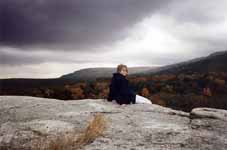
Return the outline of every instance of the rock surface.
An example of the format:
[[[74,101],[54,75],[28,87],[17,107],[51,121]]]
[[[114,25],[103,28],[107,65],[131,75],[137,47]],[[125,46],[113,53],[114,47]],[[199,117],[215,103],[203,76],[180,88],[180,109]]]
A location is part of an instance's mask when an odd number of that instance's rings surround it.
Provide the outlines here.
[[[164,150],[168,149],[175,150],[201,150],[205,149],[211,150],[215,149],[220,150],[227,150],[227,111],[223,110],[207,108],[199,108],[193,109],[191,113],[182,112],[163,107],[153,104],[137,104],[122,106],[107,101],[103,99],[89,99],[69,101],[22,96],[0,96],[0,149],[7,147],[14,149],[19,149],[26,148],[36,138],[40,136],[53,135],[64,132],[70,132],[74,130],[79,130],[85,127],[94,114],[98,112],[104,113],[105,117],[109,120],[104,136],[98,137],[95,141],[90,144],[85,146],[85,150],[144,150]]]

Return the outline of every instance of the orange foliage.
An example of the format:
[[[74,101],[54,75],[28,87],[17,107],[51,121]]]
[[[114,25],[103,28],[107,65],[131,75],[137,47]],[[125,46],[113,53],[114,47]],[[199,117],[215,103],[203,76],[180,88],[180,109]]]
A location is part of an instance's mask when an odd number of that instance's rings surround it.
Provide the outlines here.
[[[103,89],[103,90],[100,95],[102,98],[107,98],[107,97],[109,93],[109,89]]]
[[[142,89],[141,94],[141,95],[146,97],[150,95],[150,92],[149,91],[146,87]]]
[[[95,89],[101,91],[106,88],[108,87],[108,83],[104,82],[95,82],[95,86],[94,84]]]
[[[75,99],[79,99],[77,98],[82,99],[85,97],[85,96],[82,89],[79,87],[75,88],[70,89],[71,93],[72,93],[72,97]]]
[[[160,105],[166,107],[167,106],[165,101],[160,98],[160,95],[155,95],[151,97],[152,101],[152,103]]]
[[[219,79],[215,79],[214,81],[217,85],[222,86],[226,85],[225,84],[225,80]]]
[[[145,77],[132,77],[128,79],[130,80],[129,81],[134,83],[137,84],[137,83],[142,81],[145,82],[147,81],[147,78]]]
[[[84,82],[80,82],[75,84],[69,85],[67,85],[63,86],[67,89],[76,88],[79,88],[77,87],[84,89],[86,87],[86,83]]]
[[[203,94],[206,96],[212,96],[212,94],[210,88],[204,88],[203,90]]]
[[[152,79],[154,81],[169,81],[176,80],[176,76],[174,75],[155,75],[157,76],[153,76]]]

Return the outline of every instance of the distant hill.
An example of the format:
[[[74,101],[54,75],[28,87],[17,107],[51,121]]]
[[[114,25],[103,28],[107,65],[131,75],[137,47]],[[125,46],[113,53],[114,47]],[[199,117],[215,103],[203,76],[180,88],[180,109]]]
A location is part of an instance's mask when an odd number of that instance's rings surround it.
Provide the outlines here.
[[[60,78],[65,79],[82,80],[92,80],[98,78],[105,78],[112,77],[112,73],[116,72],[116,67],[114,68],[102,67],[98,67],[96,68],[88,68],[79,70],[72,73],[61,76]],[[148,71],[150,71],[157,68],[155,67],[130,67],[128,68],[129,72],[129,75],[132,75],[138,73],[142,73]]]
[[[227,72],[227,51],[219,51],[221,52],[216,52],[204,57],[202,57],[179,63],[165,66],[163,67],[129,67],[129,76],[141,76],[143,77],[157,74],[174,74],[194,72],[202,73],[213,72]],[[58,78],[40,79],[17,78],[5,79],[0,79],[0,93],[4,88],[6,92],[10,89],[23,89],[24,91],[28,90],[32,88],[53,87],[61,87],[67,84],[73,84],[77,82],[83,81],[94,80],[98,78],[110,78],[113,72],[116,72],[116,68],[109,68],[88,68],[79,70],[69,74],[64,75]]]
[[[162,74],[171,73],[175,74],[193,72],[203,73],[212,72],[227,72],[227,51],[218,51],[220,52],[216,52],[204,57],[197,58],[187,61],[179,63],[169,65],[151,70],[146,71],[144,74],[150,75],[151,74]]]

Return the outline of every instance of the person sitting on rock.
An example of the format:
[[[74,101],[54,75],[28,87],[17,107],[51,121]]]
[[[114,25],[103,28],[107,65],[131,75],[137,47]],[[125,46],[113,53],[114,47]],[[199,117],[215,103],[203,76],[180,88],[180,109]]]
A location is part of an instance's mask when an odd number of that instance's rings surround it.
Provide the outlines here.
[[[135,93],[129,85],[129,82],[127,78],[126,77],[128,74],[128,70],[127,66],[123,64],[119,64],[117,67],[117,72],[113,73],[113,78],[112,76],[111,82],[109,86],[109,92],[107,100],[109,101],[113,101],[121,105],[129,104],[144,103],[152,104],[152,102],[148,99],[142,96],[135,94]]]

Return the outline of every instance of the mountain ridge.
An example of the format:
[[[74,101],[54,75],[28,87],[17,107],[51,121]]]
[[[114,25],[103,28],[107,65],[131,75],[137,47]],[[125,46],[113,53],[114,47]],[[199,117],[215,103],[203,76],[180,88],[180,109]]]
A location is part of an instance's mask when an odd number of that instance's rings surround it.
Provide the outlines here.
[[[192,72],[210,72],[217,71],[219,72],[224,71],[222,72],[227,71],[227,67],[225,67],[227,64],[227,50],[223,51],[218,51],[210,54],[206,56],[195,58],[190,60],[172,64],[158,68],[159,69],[155,72],[151,71],[149,72],[153,74],[172,73],[176,74],[181,73],[186,73],[187,71]],[[215,63],[217,63],[216,67],[217,66],[221,66],[218,68],[214,67]],[[204,69],[205,67],[206,69],[206,70]],[[198,66],[199,65],[201,66]],[[198,68],[199,67],[201,68]]]
[[[114,67],[95,67],[93,68],[87,68],[78,70],[71,73],[60,76],[59,78],[64,79],[82,79],[84,80],[89,79],[94,80],[94,79],[103,77],[104,78],[112,77],[112,73],[116,72],[116,68]],[[155,69],[155,67],[143,66],[139,67],[128,67],[128,68],[130,75],[132,75],[136,73],[143,72],[149,70]]]

